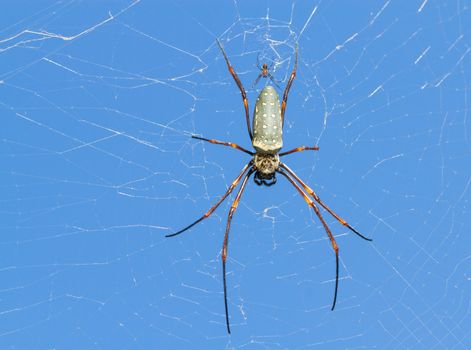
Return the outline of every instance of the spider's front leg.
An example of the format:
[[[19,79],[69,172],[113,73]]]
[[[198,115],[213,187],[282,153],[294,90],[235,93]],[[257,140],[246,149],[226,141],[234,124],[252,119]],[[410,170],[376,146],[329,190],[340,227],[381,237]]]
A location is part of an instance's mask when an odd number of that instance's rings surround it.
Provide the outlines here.
[[[224,237],[222,251],[221,250],[223,273],[223,284],[224,296],[226,319],[226,324],[227,330],[229,334],[231,333],[230,328],[227,297],[226,269],[227,250],[229,237],[229,233],[231,225],[232,218],[238,206],[239,202],[248,180],[250,176],[255,170],[254,168],[249,170],[244,179],[234,201],[230,209],[226,226],[225,236]]]
[[[306,193],[307,191],[314,199],[317,202],[333,216],[343,225],[349,228],[353,232],[362,238],[368,241],[372,241],[372,239],[366,237],[361,234],[341,218],[326,205],[322,202],[315,192],[307,185],[286,165],[280,162],[278,172],[288,179],[288,180],[296,189],[310,207],[312,208],[324,227],[336,256],[336,278],[335,283],[334,298],[332,306],[332,311],[335,307],[338,293],[339,273],[339,249],[335,239],[331,231],[317,206]],[[304,189],[304,191],[298,184],[299,182]]]
[[[336,277],[335,282],[334,297],[332,306],[331,311],[335,308],[337,297],[338,292],[339,272],[339,249],[335,239],[331,231],[321,213],[316,205],[294,180],[284,171],[281,169],[279,169],[278,172],[288,179],[288,180],[296,189],[310,207],[314,210],[316,215],[322,223],[331,243],[333,249],[335,253],[336,261]]]
[[[280,163],[280,167],[286,170],[290,176],[292,176],[314,199],[317,202],[339,222],[357,235],[363,239],[368,241],[372,241],[372,239],[365,236],[359,232],[349,224],[342,218],[326,205],[319,197],[306,183],[302,181],[296,173],[289,168],[286,164]]]
[[[181,230],[171,234],[166,235],[165,237],[173,237],[178,235],[186,231],[196,225],[203,220],[209,217],[227,197],[234,189],[238,184],[249,167],[251,167],[253,163],[252,159],[242,170],[235,180],[232,183],[223,195],[216,204],[211,207],[205,214],[195,221]]]

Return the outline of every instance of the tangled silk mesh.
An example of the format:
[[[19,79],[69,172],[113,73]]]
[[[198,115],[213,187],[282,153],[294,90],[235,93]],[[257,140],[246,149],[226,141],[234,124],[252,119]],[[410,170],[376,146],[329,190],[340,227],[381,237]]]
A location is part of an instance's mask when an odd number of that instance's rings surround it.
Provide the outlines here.
[[[31,3],[28,9],[5,4],[0,39],[0,103],[3,125],[0,129],[1,219],[0,349],[147,349],[154,348],[303,349],[470,349],[470,183],[470,17],[469,1],[382,1],[365,2],[303,1],[290,3],[237,1],[204,6],[195,2],[165,4],[137,1],[83,3],[79,1]],[[218,200],[249,159],[243,152],[190,139],[192,134],[233,142],[250,149],[241,97],[214,40],[219,38],[247,91],[251,113],[259,90],[271,81],[262,78],[257,86],[251,86],[260,72],[256,61],[270,65],[280,96],[293,66],[295,45],[299,43],[298,75],[290,92],[284,130],[284,151],[304,144],[321,148],[283,158],[337,213],[374,242],[364,242],[324,212],[340,248],[340,287],[336,310],[331,312],[335,272],[334,252],[320,222],[291,185],[281,177],[273,188],[257,187],[251,179],[232,222],[227,274],[232,336],[226,335],[220,254],[226,219],[234,194],[208,219],[176,238],[163,238],[194,221]]]

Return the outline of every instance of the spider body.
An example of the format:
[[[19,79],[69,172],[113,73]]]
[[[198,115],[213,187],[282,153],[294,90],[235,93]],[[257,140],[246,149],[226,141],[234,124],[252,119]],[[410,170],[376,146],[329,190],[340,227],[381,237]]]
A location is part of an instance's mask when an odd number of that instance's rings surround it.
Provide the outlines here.
[[[283,147],[282,132],[282,128],[281,107],[278,94],[273,86],[268,85],[261,91],[257,99],[253,116],[253,136],[252,145],[258,153],[276,154]]]
[[[280,174],[289,181],[305,201],[313,210],[326,232],[335,255],[336,267],[336,274],[332,311],[336,305],[339,276],[339,249],[335,239],[330,229],[322,215],[317,205],[318,204],[337,220],[341,224],[360,237],[366,240],[371,241],[356,230],[327,206],[311,188],[299,178],[297,174],[281,161],[280,157],[305,150],[318,150],[318,146],[302,146],[280,153],[279,152],[283,146],[282,131],[289,90],[296,76],[297,62],[297,46],[296,46],[294,67],[285,88],[281,104],[277,93],[274,87],[269,85],[262,89],[257,99],[253,116],[253,125],[251,129],[248,102],[246,93],[220,42],[217,41],[226,62],[228,69],[240,91],[244,105],[247,130],[255,152],[250,151],[234,143],[205,138],[197,136],[192,136],[193,138],[219,145],[229,146],[252,156],[250,160],[245,166],[223,195],[203,216],[179,231],[165,236],[172,237],[183,233],[211,215],[224,200],[230,195],[241,181],[240,187],[230,208],[221,253],[222,262],[224,298],[227,330],[230,334],[230,327],[227,296],[226,271],[226,264],[228,249],[229,234],[233,215],[237,208],[248,180],[253,173],[256,185],[270,186],[276,183],[276,174]],[[265,64],[259,78],[269,76],[268,69]]]
[[[259,185],[271,186],[276,183],[276,172],[279,168],[280,162],[279,155],[276,153],[257,153],[253,156],[253,166],[255,170],[254,178],[254,182]]]
[[[267,64],[265,63],[264,63],[261,68],[261,75],[266,78],[269,74],[269,68]]]
[[[253,137],[252,144],[256,152],[254,155],[253,162],[255,170],[254,181],[257,185],[263,185],[270,186],[276,183],[276,177],[275,175],[280,163],[278,153],[283,146],[282,133],[282,128],[281,107],[278,94],[273,86],[269,85],[262,89],[257,99],[253,116]]]

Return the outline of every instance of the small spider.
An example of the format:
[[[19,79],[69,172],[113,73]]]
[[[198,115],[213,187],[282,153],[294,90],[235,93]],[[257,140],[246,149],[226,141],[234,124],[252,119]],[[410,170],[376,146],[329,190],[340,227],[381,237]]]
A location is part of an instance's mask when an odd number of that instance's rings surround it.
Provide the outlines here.
[[[257,67],[261,72],[253,83],[252,88],[254,88],[262,77],[265,78],[269,78],[275,86],[279,87],[276,80],[274,78],[270,72],[273,67],[275,63],[273,60],[273,63],[269,66],[265,63],[261,66],[260,67],[259,56],[258,54],[257,59]]]
[[[371,239],[364,236],[356,230],[327,206],[311,188],[306,184],[285,164],[280,161],[280,157],[305,150],[319,150],[318,146],[301,146],[285,152],[279,153],[283,145],[282,131],[289,90],[296,76],[298,49],[296,44],[294,67],[284,91],[282,103],[280,104],[278,95],[274,87],[269,85],[263,88],[257,99],[253,119],[253,133],[250,125],[248,101],[245,90],[227,56],[221,43],[217,41],[227,64],[228,69],[241,93],[244,106],[248,133],[255,152],[250,151],[232,142],[226,142],[194,136],[192,138],[215,144],[231,147],[250,155],[252,159],[248,162],[220,199],[203,216],[179,231],[165,236],[172,237],[180,234],[194,226],[211,215],[242,180],[242,183],[231,206],[228,216],[222,250],[222,265],[224,297],[227,333],[230,333],[230,326],[228,309],[226,279],[226,265],[228,241],[232,217],[238,206],[242,194],[250,176],[254,173],[254,182],[258,185],[271,186],[276,183],[276,174],[280,174],[290,182],[313,210],[324,227],[335,253],[336,263],[336,276],[333,302],[331,310],[335,308],[337,297],[339,274],[339,249],[332,233],[321,213],[316,202],[338,221],[364,240],[371,241]]]

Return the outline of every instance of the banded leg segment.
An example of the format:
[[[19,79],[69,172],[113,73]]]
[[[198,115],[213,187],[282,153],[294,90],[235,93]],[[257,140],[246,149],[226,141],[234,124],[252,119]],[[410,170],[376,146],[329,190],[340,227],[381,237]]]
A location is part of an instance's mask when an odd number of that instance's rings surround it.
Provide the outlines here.
[[[296,76],[298,57],[298,46],[296,43],[295,54],[295,62],[294,67],[284,91],[282,103],[281,107],[281,111],[282,125],[284,125],[284,116],[286,108],[286,106],[288,98],[289,91],[294,80]]]
[[[251,131],[250,121],[250,117],[247,97],[246,92],[242,84],[230,62],[224,49],[220,41],[217,38],[217,41],[218,45],[222,52],[226,62],[229,71],[236,83],[241,93],[242,98],[244,105],[246,117],[247,128],[251,142],[253,140],[252,129]]]
[[[253,156],[255,154],[254,153],[234,143],[230,142],[220,141],[213,139],[208,139],[201,137],[193,135],[192,134],[192,138],[208,142],[214,144],[228,146],[239,150],[243,152]]]
[[[282,156],[284,156],[290,154],[299,152],[309,150],[315,150],[315,151],[319,150],[319,147],[317,146],[300,146],[298,147],[293,149],[285,152],[279,153],[280,158]]]
[[[334,297],[332,306],[331,310],[334,310],[336,303],[338,290],[339,272],[339,249],[335,239],[331,231],[321,213],[316,205],[309,197],[293,179],[283,170],[279,169],[277,172],[281,174],[288,179],[289,182],[296,188],[299,193],[304,199],[308,205],[312,208],[324,227],[325,230],[330,240],[333,249],[335,253],[336,261],[336,277],[335,284]]]
[[[280,163],[280,167],[286,170],[286,172],[294,178],[304,189],[307,192],[312,196],[317,203],[318,203],[338,221],[344,226],[346,227],[363,239],[368,241],[372,241],[372,239],[367,237],[363,235],[355,229],[326,205],[312,189],[299,178],[286,164]]]
[[[229,233],[231,225],[232,218],[238,206],[239,202],[248,180],[251,175],[255,170],[252,168],[245,176],[240,188],[232,205],[229,212],[228,217],[224,239],[221,254],[222,258],[223,276],[224,301],[225,303],[226,325],[228,333],[230,334],[230,328],[228,308],[227,295],[226,272],[227,246],[228,248]]]
[[[191,224],[187,226],[179,231],[171,234],[166,235],[165,237],[172,237],[180,234],[184,232],[197,224],[211,215],[218,207],[227,197],[234,189],[238,184],[249,167],[252,166],[253,161],[250,161],[242,170],[241,172],[228,188],[225,193],[214,206],[213,206],[202,216]]]

